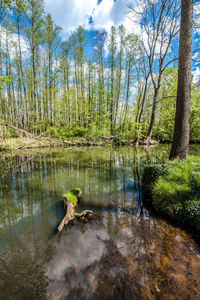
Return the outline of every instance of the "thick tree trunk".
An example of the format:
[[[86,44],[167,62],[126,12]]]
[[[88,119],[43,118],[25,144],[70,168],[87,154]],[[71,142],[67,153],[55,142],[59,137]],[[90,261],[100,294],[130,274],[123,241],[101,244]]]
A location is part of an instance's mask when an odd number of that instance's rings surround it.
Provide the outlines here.
[[[191,63],[192,41],[193,12],[193,0],[181,0],[181,22],[180,33],[179,56],[178,83],[176,105],[175,127],[174,132],[173,142],[170,155],[170,159],[181,159],[185,157],[189,152],[189,148],[190,128],[189,124],[190,116],[191,94]]]

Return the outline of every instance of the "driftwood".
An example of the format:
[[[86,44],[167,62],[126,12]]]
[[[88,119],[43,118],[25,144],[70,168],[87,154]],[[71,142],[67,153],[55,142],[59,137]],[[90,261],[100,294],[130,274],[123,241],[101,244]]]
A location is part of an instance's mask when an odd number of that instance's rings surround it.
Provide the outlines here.
[[[77,213],[76,211],[78,200],[80,199],[81,195],[81,190],[77,188],[76,189],[70,190],[67,194],[63,195],[64,207],[65,211],[66,209],[66,214],[65,216],[60,223],[58,227],[58,231],[62,231],[63,227],[68,224],[68,223],[76,218],[85,219],[89,216],[91,216],[92,212],[91,210],[85,210],[80,213]]]

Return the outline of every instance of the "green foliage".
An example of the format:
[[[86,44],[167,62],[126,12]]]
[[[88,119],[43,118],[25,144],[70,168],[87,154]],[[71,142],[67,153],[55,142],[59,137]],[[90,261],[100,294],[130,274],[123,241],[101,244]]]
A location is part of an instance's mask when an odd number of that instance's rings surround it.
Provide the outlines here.
[[[148,73],[146,56],[139,37],[132,33],[128,33],[122,24],[118,27],[112,26],[109,36],[104,32],[98,32],[95,39],[94,53],[88,53],[88,48],[85,30],[80,26],[65,40],[61,41],[60,33],[61,29],[53,20],[50,14],[46,14],[44,10],[44,0],[3,0],[1,3],[2,21],[7,13],[5,24],[0,30],[6,38],[0,59],[0,116],[2,120],[36,134],[49,136],[60,139],[82,138],[88,141],[95,141],[102,137],[117,136],[113,143],[116,147],[122,144],[124,140],[133,140],[145,138],[149,127],[154,89],[150,77],[145,86],[145,77]],[[157,101],[157,106],[154,125],[153,138],[162,141],[171,141],[173,136],[177,82],[177,68],[167,67],[163,73]],[[200,93],[198,84],[193,84],[192,89],[191,124],[191,139],[198,140],[200,135]],[[22,36],[26,39],[27,54],[25,54]],[[105,56],[104,47],[105,41],[108,46],[108,52]],[[8,138],[13,137],[8,130]],[[8,50],[13,48],[12,56]],[[12,35],[18,37],[13,40]],[[143,97],[146,90],[146,97]],[[8,14],[12,11],[13,15]]]
[[[152,184],[153,205],[156,210],[170,217],[181,221],[182,220],[187,223],[187,222],[200,230],[200,212],[199,208],[200,202],[199,195],[200,197],[200,157],[190,157],[181,161],[176,161],[170,162],[164,173],[157,177],[157,178]]]
[[[168,141],[173,139],[174,122],[175,114],[176,93],[177,89],[177,84],[178,72],[177,68],[167,68],[164,73],[163,76],[160,89],[158,106],[157,117],[155,122],[155,126],[153,134],[154,139],[157,139],[161,141]]]
[[[50,136],[54,138],[65,139],[71,138],[74,137],[86,137],[88,134],[89,133],[88,128],[80,127],[70,128],[65,126],[59,127],[52,126],[47,129],[45,133],[46,136]]]
[[[0,5],[1,5],[0,10],[0,23],[2,22],[8,12],[12,10],[14,8],[19,11],[25,11],[27,9],[26,2],[27,1],[19,0],[1,0]]]
[[[15,130],[11,128],[1,125],[0,126],[0,137],[3,139],[15,138],[19,137],[19,133]]]
[[[75,137],[83,137],[87,135],[88,133],[88,129],[83,127],[76,127],[78,128],[74,128],[72,131],[72,135]]]
[[[191,109],[190,126],[190,134],[191,140],[199,140],[200,134],[200,100],[199,102],[200,96],[200,92],[199,87],[195,87],[193,84],[192,88],[191,105]]]
[[[200,203],[199,199],[195,199],[192,201],[186,201],[186,202],[183,209],[182,214],[183,220],[187,223],[194,226],[199,230],[200,230]]]
[[[191,188],[194,192],[196,194],[200,197],[200,171],[196,172],[198,171],[194,171],[191,173],[190,180],[190,186]]]
[[[112,142],[113,144],[113,146],[118,147],[122,145],[123,143],[122,137],[120,136],[118,136],[114,138]]]
[[[4,87],[7,82],[11,82],[11,80],[10,76],[0,76],[0,90],[4,88]]]
[[[61,131],[60,133],[59,128],[54,127],[50,127],[46,130],[45,135],[46,136],[50,136],[54,138],[61,138],[61,133],[60,135]]]
[[[157,113],[153,135],[153,138],[162,141],[172,141],[173,136],[175,113],[176,100],[177,82],[178,77],[177,68],[167,68],[164,73],[159,94],[158,110]],[[190,129],[190,136],[191,140],[199,140],[200,132],[200,102],[199,100],[200,96],[200,92],[199,87],[192,84],[191,102],[191,106]]]

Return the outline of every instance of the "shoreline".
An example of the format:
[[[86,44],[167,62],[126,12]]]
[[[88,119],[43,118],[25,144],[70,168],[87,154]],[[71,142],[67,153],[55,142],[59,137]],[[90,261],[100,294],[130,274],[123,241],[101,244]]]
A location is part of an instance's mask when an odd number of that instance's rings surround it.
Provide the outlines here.
[[[149,143],[144,140],[137,141],[129,140],[119,140],[116,136],[107,137],[103,137],[96,139],[77,138],[73,138],[69,140],[64,140],[48,137],[41,138],[39,136],[35,138],[21,137],[23,138],[14,138],[0,139],[0,152],[3,151],[22,150],[40,148],[52,148],[61,147],[65,148],[72,147],[89,147],[104,146],[102,147],[109,146],[143,146],[149,147],[160,144],[171,144],[171,141],[160,141],[154,140]],[[200,144],[200,141],[195,141],[191,140],[190,145]]]

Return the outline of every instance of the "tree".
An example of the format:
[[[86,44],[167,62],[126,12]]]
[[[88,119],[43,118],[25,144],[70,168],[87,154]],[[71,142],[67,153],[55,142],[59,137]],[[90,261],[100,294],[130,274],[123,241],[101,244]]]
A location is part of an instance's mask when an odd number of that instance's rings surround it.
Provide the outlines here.
[[[97,63],[98,83],[98,124],[100,128],[105,115],[105,93],[104,74],[104,62],[103,58],[104,46],[107,35],[104,31],[98,31],[96,34],[96,41],[94,49]]]
[[[19,0],[0,0],[0,24],[1,24],[5,17],[8,11],[9,11],[13,8],[22,9],[26,8],[26,6],[25,1]]]
[[[120,41],[120,47],[117,59],[116,81],[116,86],[115,91],[116,89],[115,96],[115,108],[114,125],[114,129],[115,129],[117,122],[118,113],[119,107],[120,98],[122,87],[122,80],[123,72],[122,74],[124,55],[125,49],[125,38],[126,34],[125,27],[122,25],[121,24],[118,28],[118,33]],[[131,71],[131,54],[129,57],[129,74]],[[130,75],[129,77],[129,83],[130,81]],[[129,91],[126,93],[129,94]]]
[[[53,70],[53,53],[54,53],[57,46],[56,40],[58,39],[58,35],[62,28],[56,25],[55,25],[50,14],[47,14],[44,21],[44,32],[43,30],[45,45],[46,43],[48,62],[48,74],[49,92],[49,96],[50,112],[50,116],[51,124],[53,124],[53,97],[52,93],[54,77]]]
[[[170,155],[170,159],[181,159],[185,157],[189,152],[190,125],[189,123],[190,119],[191,93],[191,82],[192,78],[191,73],[191,64],[192,42],[192,37],[193,15],[193,0],[181,0],[181,19],[180,32],[179,55],[178,80],[177,96],[176,103],[176,109],[175,122],[173,142]]]
[[[134,8],[130,6],[131,13],[133,13],[133,18],[136,14],[140,19],[140,23],[142,30],[143,37],[141,41],[143,46],[143,49],[147,58],[148,64],[148,72],[145,81],[146,81],[145,86],[147,86],[149,77],[150,75],[153,86],[154,93],[153,94],[152,109],[151,114],[150,121],[147,133],[147,143],[151,141],[156,114],[158,98],[159,93],[161,84],[162,77],[165,70],[176,58],[169,59],[168,54],[173,40],[176,36],[178,32],[177,28],[178,20],[178,1],[164,0],[155,1],[153,0],[142,0],[142,5],[138,6],[138,9],[134,9]]]
[[[116,30],[114,26],[112,26],[111,29],[110,40],[109,47],[110,55],[109,59],[110,77],[110,82],[111,80],[110,87],[110,126],[110,131],[111,135],[113,135],[114,123],[113,125],[114,117],[114,84],[115,66],[115,57],[117,48],[116,47]]]
[[[71,110],[70,105],[70,77],[69,79],[70,73],[70,62],[69,58],[70,46],[68,42],[67,41],[63,41],[60,46],[61,46],[60,61],[60,68],[62,72],[63,82],[64,87],[63,88],[63,101],[64,101],[62,109],[63,115],[64,123],[69,125],[70,123],[71,118],[70,113]]]
[[[43,24],[44,1],[42,0],[27,0],[27,5],[28,9],[26,13],[27,23],[27,27],[24,29],[28,40],[31,54],[32,75],[31,82],[31,106],[33,113],[33,119],[35,123],[35,126],[38,119],[37,113],[38,111],[38,95],[37,86],[38,88],[37,74],[38,66],[37,61],[39,49],[42,39],[42,29],[41,24]]]
[[[74,81],[76,89],[76,106],[78,111],[78,115],[77,116],[76,121],[78,121],[79,125],[86,125],[86,112],[87,108],[86,106],[85,91],[84,78],[85,74],[84,73],[85,53],[85,49],[84,49],[86,41],[86,35],[83,28],[79,26],[76,31],[74,31],[70,39],[69,40],[71,52],[72,57],[74,61]]]

